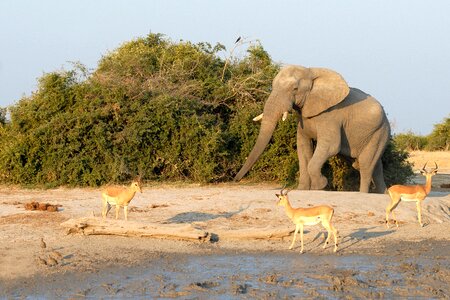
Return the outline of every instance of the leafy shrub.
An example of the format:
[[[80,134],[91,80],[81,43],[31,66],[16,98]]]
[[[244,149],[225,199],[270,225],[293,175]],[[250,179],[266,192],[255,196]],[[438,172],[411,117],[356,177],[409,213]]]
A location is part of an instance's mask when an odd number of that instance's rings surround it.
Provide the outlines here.
[[[6,118],[7,108],[4,108],[0,107],[0,125],[5,125],[6,123]]]
[[[423,136],[417,135],[411,132],[406,132],[408,133],[396,134],[394,137],[394,141],[397,147],[404,150],[409,151],[423,150],[426,146],[428,142],[428,141],[427,137]]]
[[[345,191],[354,191],[359,190],[360,173],[357,170],[358,166],[355,160],[339,155],[337,155],[329,159],[323,168],[324,173],[328,179],[329,183],[327,188],[330,190]],[[414,175],[412,165],[407,160],[409,154],[404,150],[398,148],[392,139],[391,139],[386,146],[385,152],[382,157],[384,179],[387,187],[397,184],[406,184]],[[375,188],[372,182],[371,191]]]
[[[406,160],[409,156],[408,152],[396,146],[396,143],[391,139],[388,143],[386,147],[385,151],[382,157],[383,169],[384,176],[387,187],[397,184],[405,184],[413,178],[414,174],[413,169],[412,170],[413,165]]]
[[[159,33],[125,43],[102,57],[96,70],[89,75],[82,64],[76,64],[73,70],[51,72],[40,77],[37,91],[10,107],[11,122],[5,122],[4,111],[0,109],[0,182],[51,187],[60,185],[83,186],[97,186],[109,182],[122,182],[139,173],[147,180],[186,180],[198,182],[215,182],[231,180],[240,168],[253,146],[260,127],[251,120],[261,113],[265,101],[271,90],[271,83],[279,68],[260,44],[252,44],[247,51],[247,55],[241,59],[231,57],[225,60],[217,54],[226,48],[220,44],[213,46],[207,43],[172,42]],[[268,147],[248,175],[246,180],[257,181],[265,180],[294,183],[297,179],[298,165],[296,150],[296,120],[292,117],[284,122],[280,122]],[[328,175],[333,189],[344,190],[353,189],[359,177],[342,157],[330,160]],[[404,163],[405,157],[386,151],[391,165]],[[393,175],[394,181],[401,182],[397,176],[407,176],[400,172]]]
[[[450,117],[446,117],[443,122],[435,125],[432,133],[428,137],[428,143],[425,149],[432,151],[450,151]]]

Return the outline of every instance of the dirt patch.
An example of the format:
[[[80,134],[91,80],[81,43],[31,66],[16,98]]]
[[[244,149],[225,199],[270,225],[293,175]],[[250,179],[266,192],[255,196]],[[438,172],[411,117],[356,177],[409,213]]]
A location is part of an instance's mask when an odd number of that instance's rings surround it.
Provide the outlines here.
[[[192,186],[148,185],[133,200],[129,215],[129,223],[149,224],[169,226],[189,226],[215,234],[215,238],[205,241],[192,241],[134,236],[96,235],[68,234],[60,224],[70,219],[90,218],[108,230],[111,223],[127,231],[127,222],[110,217],[102,224],[100,189],[23,190],[0,187],[0,275],[1,297],[71,298],[86,297],[119,297],[179,298],[226,297],[272,298],[295,297],[311,298],[330,297],[334,298],[416,297],[438,298],[448,294],[449,278],[450,210],[450,191],[433,189],[424,202],[422,214],[426,227],[419,227],[415,204],[402,202],[396,210],[400,228],[386,228],[384,221],[385,209],[389,201],[389,196],[354,192],[291,191],[289,195],[292,205],[305,207],[323,204],[332,205],[336,211],[332,222],[339,232],[339,246],[337,254],[333,254],[332,246],[322,249],[325,234],[320,225],[305,227],[304,246],[306,254],[299,255],[299,239],[292,251],[288,250],[293,234],[275,239],[263,233],[278,231],[291,232],[295,228],[282,209],[276,205],[275,193],[279,192],[281,186],[228,184],[211,186]],[[32,201],[63,205],[57,214],[44,211],[26,211],[24,204]],[[41,238],[45,241],[47,247],[41,248]]]

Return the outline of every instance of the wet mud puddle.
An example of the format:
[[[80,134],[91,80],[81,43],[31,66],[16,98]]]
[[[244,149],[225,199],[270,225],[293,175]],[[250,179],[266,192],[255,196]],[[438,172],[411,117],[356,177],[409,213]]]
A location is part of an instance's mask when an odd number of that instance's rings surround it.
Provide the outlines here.
[[[21,283],[7,284],[3,295],[30,299],[63,297],[77,299],[94,297],[121,298],[190,298],[228,299],[257,298],[309,298],[314,297],[339,298],[343,296],[364,297],[423,297],[440,299],[448,296],[449,276],[449,263],[446,257],[429,259],[424,258],[348,255],[343,256],[290,253],[249,253],[191,256],[182,254],[168,255],[163,254],[159,257],[150,259],[139,266],[129,267],[108,267],[92,273],[69,273],[34,278]]]

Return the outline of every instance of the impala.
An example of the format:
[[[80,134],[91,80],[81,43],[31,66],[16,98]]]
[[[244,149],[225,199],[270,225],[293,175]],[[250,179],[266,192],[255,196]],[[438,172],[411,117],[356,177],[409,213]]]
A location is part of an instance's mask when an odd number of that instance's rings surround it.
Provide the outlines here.
[[[337,231],[330,222],[332,218],[334,213],[334,209],[332,207],[324,205],[316,206],[308,208],[293,208],[290,204],[288,197],[288,191],[284,192],[284,187],[279,194],[276,194],[277,198],[279,199],[277,203],[280,206],[284,206],[287,215],[296,226],[293,239],[289,249],[293,248],[296,238],[298,232],[300,231],[301,247],[300,253],[303,253],[303,231],[304,225],[315,225],[321,222],[323,227],[327,230],[327,237],[323,247],[324,248],[326,247],[332,234],[334,235],[334,252],[338,251],[337,250]]]
[[[426,181],[425,185],[416,185],[412,186],[398,185],[391,186],[388,190],[389,195],[391,200],[390,204],[386,207],[386,225],[389,229],[389,215],[392,211],[392,216],[394,220],[397,227],[398,227],[398,223],[393,210],[395,209],[402,200],[405,201],[416,202],[417,211],[418,215],[418,220],[421,227],[423,227],[421,215],[421,203],[430,192],[431,188],[432,177],[437,173],[438,167],[435,161],[435,168],[429,172],[425,169],[427,162],[420,171],[422,175],[426,176]]]
[[[124,209],[124,216],[127,221],[128,205],[135,195],[136,192],[138,191],[142,193],[141,183],[139,178],[136,178],[131,184],[128,188],[122,187],[108,187],[102,191],[102,204],[103,202],[102,215],[103,219],[105,219],[112,205],[115,205],[115,218],[118,219],[119,211],[121,205]]]

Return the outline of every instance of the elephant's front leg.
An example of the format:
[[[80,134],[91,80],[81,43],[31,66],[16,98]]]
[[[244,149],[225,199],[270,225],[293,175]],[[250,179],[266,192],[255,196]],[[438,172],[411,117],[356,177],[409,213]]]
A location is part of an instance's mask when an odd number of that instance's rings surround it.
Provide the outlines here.
[[[339,153],[341,140],[339,130],[330,129],[322,136],[318,136],[317,145],[313,155],[308,165],[308,171],[311,181],[311,190],[319,190],[324,189],[327,185],[328,181],[325,176],[322,175],[321,170],[324,163],[331,157]]]
[[[311,159],[313,154],[312,145],[312,140],[304,136],[300,133],[300,128],[298,128],[297,133],[297,151],[299,163],[299,183],[298,188],[302,190],[311,190],[311,182],[310,177],[308,171],[308,164]],[[300,124],[297,126],[300,127]]]

